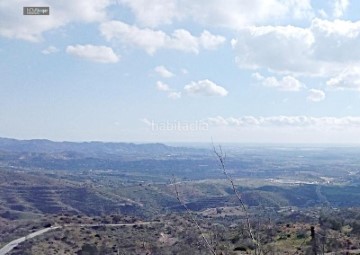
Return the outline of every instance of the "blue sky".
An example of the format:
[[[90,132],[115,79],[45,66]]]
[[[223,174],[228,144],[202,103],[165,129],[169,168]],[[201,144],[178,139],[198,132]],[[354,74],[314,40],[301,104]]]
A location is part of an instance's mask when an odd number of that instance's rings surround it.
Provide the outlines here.
[[[75,1],[65,0],[1,0],[0,8],[0,136],[24,139],[41,138],[63,141],[87,141],[91,140],[141,142],[209,142],[212,138],[217,142],[276,143],[360,143],[360,39],[359,2],[344,0],[313,1],[307,0],[207,0],[79,0]],[[22,16],[22,6],[50,6],[50,16]]]

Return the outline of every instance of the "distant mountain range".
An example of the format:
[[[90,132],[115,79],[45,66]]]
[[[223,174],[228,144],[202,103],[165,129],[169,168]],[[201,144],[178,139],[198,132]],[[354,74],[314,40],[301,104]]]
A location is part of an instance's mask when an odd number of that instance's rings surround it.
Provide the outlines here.
[[[94,142],[56,142],[42,139],[26,140],[20,140],[5,138],[0,138],[0,151],[19,153],[46,153],[46,154],[70,152],[90,156],[113,155],[124,156],[128,155],[137,156],[148,156],[155,155],[159,156],[176,155],[199,155],[208,154],[208,150],[202,149],[169,146],[164,144],[158,143],[141,144],[127,143]]]

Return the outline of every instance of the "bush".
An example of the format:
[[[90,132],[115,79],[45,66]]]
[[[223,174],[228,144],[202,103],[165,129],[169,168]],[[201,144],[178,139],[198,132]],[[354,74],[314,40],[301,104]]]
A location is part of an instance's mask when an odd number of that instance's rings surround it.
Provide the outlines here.
[[[82,247],[82,249],[76,254],[81,255],[98,255],[98,250],[96,246],[88,244],[84,244]]]

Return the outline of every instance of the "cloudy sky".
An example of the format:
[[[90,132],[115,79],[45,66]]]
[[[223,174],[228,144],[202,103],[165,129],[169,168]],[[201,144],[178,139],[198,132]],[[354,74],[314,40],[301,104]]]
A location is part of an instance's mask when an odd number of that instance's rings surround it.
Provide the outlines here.
[[[0,0],[0,136],[24,139],[40,138],[77,141],[92,140],[146,142],[208,142],[212,139],[217,142],[276,143],[360,143],[360,2],[352,0],[121,0]],[[50,16],[23,16],[23,6],[50,6]]]

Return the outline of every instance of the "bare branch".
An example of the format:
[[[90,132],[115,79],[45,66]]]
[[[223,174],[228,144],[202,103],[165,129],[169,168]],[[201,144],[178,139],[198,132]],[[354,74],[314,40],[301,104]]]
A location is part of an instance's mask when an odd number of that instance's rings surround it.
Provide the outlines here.
[[[213,148],[213,150],[218,160],[219,160],[221,169],[223,173],[231,184],[232,189],[240,204],[245,214],[246,224],[246,229],[250,237],[255,244],[258,251],[260,248],[260,244],[259,242],[254,235],[252,225],[251,227],[250,217],[248,211],[244,202],[234,183],[233,178],[229,175],[225,166],[226,154],[224,154],[221,146],[219,144],[219,149],[217,150],[214,144],[212,144]]]
[[[211,254],[216,255],[216,253],[214,249],[211,245],[209,241],[206,237],[203,230],[198,223],[196,219],[193,215],[192,212],[182,200],[181,201],[180,195],[177,184],[175,178],[176,177],[173,177],[172,182],[175,191],[176,197],[179,202],[185,209],[187,213],[190,217],[193,222],[199,231],[208,249],[211,253]]]

